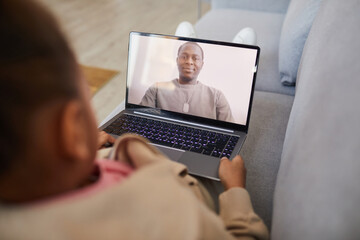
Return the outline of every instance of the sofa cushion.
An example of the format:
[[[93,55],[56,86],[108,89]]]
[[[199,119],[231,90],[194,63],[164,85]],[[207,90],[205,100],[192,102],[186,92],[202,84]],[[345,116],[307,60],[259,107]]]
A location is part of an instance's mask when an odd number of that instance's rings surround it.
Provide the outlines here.
[[[327,0],[322,2],[317,16],[314,22],[305,46],[299,70],[297,89],[295,98],[288,125],[275,193],[272,232],[272,239],[327,239],[358,239],[360,235],[360,190],[359,186],[360,180],[360,126],[360,109],[358,105],[360,101],[360,57],[360,33],[359,29],[360,15],[360,5],[359,0],[340,1],[336,0]]]
[[[222,8],[238,8],[250,10],[261,11],[277,12],[281,13],[285,13],[287,9],[289,4],[289,0],[241,0],[243,1],[235,0],[212,0],[211,5],[213,9]]]
[[[257,33],[258,44],[261,48],[259,66],[259,70],[257,75],[256,90],[294,95],[295,90],[294,87],[287,87],[282,85],[279,81],[280,77],[278,69],[278,51],[281,29],[284,15],[282,14],[229,9],[211,10],[198,21],[195,27],[199,38],[209,39],[221,41],[231,41],[240,30],[245,27],[253,27]]]
[[[279,54],[279,68],[281,79],[282,84],[287,85],[295,85],[298,68],[304,45],[311,27],[313,20],[315,17],[320,4],[321,0],[291,0],[283,25],[280,39]]]
[[[264,221],[270,229],[271,223],[273,200],[273,196],[278,168],[280,163],[282,148],[286,130],[287,123],[290,113],[293,101],[293,96],[271,93],[267,92],[255,91],[248,135],[240,154],[243,156],[247,170],[247,188],[250,194],[255,211]]]

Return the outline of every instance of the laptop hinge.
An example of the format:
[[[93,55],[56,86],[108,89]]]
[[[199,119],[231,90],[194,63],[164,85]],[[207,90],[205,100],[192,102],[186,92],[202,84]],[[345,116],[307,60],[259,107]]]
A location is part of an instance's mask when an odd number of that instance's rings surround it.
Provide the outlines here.
[[[137,114],[145,116],[152,117],[156,118],[173,122],[175,122],[183,124],[187,124],[193,126],[199,127],[206,128],[213,130],[222,131],[230,133],[234,133],[234,131],[232,130],[221,128],[211,126],[207,125],[201,124],[185,121],[173,119],[165,117],[159,116],[154,115],[140,112],[136,111],[133,112],[136,114]]]

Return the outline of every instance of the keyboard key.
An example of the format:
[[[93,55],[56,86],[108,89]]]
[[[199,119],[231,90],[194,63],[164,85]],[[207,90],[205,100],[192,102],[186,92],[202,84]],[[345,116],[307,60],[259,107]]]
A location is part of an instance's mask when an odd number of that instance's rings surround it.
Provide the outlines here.
[[[184,150],[190,150],[192,148],[190,146],[184,145],[183,145],[181,149]]]
[[[211,155],[212,151],[213,150],[206,150],[204,149],[202,153],[203,154],[207,155]]]
[[[215,151],[212,151],[214,152],[210,155],[216,157],[220,157],[221,154]]]
[[[190,150],[190,151],[198,153],[202,153],[203,149],[198,147],[192,147]]]

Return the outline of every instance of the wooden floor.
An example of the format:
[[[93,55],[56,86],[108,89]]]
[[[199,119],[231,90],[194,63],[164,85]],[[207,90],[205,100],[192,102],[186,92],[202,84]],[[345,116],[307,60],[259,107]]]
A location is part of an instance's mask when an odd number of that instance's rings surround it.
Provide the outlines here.
[[[93,66],[121,71],[121,74],[100,90],[93,98],[93,104],[99,123],[103,119],[124,99],[127,58],[128,36],[130,31],[140,31],[167,34],[174,34],[177,26],[181,21],[188,21],[194,24],[197,20],[198,14],[198,0],[151,0],[39,0],[49,7],[57,17],[69,39],[78,58],[79,62],[86,65]],[[201,10],[203,14],[211,8],[208,3],[203,3]]]

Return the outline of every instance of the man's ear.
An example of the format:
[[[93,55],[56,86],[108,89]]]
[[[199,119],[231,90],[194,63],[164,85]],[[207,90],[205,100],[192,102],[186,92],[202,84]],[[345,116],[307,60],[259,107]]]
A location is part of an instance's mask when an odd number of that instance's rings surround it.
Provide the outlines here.
[[[89,155],[86,136],[87,137],[83,111],[83,106],[79,100],[72,100],[67,102],[63,108],[60,118],[58,135],[59,137],[59,148],[61,156],[67,159],[72,160],[78,160],[83,161],[88,159]]]

